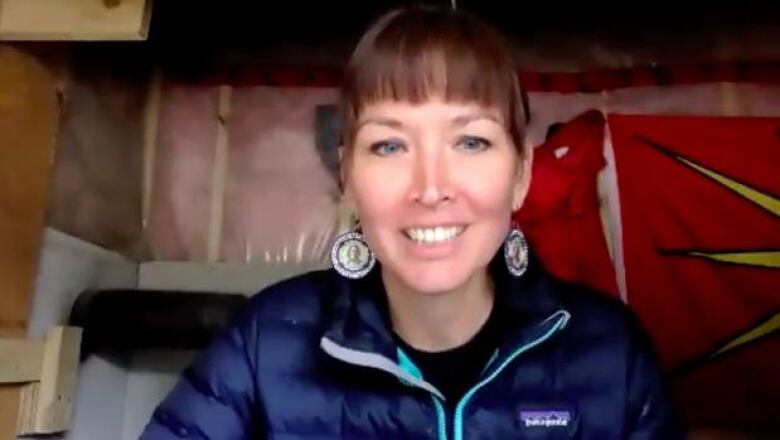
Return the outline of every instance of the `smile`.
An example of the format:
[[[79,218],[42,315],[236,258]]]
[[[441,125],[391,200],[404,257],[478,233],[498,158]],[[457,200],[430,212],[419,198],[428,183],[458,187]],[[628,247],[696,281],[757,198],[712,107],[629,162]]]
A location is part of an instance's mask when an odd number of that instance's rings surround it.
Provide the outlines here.
[[[414,228],[405,229],[403,232],[407,237],[416,243],[421,244],[434,244],[446,242],[460,235],[465,230],[464,226],[442,226],[438,227]]]

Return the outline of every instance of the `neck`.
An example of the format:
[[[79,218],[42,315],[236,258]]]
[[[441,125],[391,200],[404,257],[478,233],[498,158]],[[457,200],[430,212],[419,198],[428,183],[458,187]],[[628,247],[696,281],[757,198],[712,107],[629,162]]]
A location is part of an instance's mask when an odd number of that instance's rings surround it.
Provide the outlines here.
[[[388,271],[382,270],[382,277],[387,295],[390,312],[390,318],[395,332],[409,345],[419,350],[432,352],[443,351],[465,344],[478,332],[488,319],[494,302],[493,284],[486,270],[478,272],[463,285],[448,292],[428,293],[416,292]]]

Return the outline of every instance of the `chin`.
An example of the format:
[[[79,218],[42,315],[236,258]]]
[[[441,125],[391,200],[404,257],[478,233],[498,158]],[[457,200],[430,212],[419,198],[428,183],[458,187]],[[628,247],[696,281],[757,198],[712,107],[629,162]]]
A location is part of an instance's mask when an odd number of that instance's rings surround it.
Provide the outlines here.
[[[397,272],[396,275],[404,284],[414,291],[423,294],[435,295],[450,292],[458,288],[467,282],[470,276],[473,271],[459,265],[430,263],[421,263],[414,267],[406,267]]]

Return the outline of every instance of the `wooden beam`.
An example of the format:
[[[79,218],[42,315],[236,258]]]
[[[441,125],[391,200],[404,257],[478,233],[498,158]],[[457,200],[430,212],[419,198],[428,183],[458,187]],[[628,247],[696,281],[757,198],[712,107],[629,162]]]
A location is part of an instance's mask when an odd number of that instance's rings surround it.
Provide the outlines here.
[[[730,82],[722,82],[719,87],[721,104],[722,115],[725,116],[732,117],[737,116],[743,113],[740,103],[740,96],[737,89],[737,84]]]
[[[143,163],[142,200],[142,226],[144,233],[148,232],[149,221],[151,214],[152,199],[154,186],[154,174],[158,132],[159,128],[159,119],[162,90],[162,71],[159,67],[152,73],[145,105],[144,118]]]
[[[213,263],[218,261],[222,240],[222,234],[224,211],[225,190],[227,181],[228,167],[229,124],[232,108],[232,86],[223,85],[219,87],[218,104],[218,119],[212,175],[209,232],[207,246],[207,261]]]
[[[152,7],[152,0],[0,0],[0,39],[13,40],[143,40],[147,37]]]

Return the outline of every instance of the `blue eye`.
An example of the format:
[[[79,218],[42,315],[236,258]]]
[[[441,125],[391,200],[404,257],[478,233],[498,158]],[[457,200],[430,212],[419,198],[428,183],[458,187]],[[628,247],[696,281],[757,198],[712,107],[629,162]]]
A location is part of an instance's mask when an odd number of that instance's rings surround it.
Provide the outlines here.
[[[404,146],[401,142],[395,141],[381,141],[371,145],[370,150],[375,154],[382,156],[387,156],[391,155],[396,154],[404,150]]]
[[[462,136],[458,141],[457,146],[468,152],[476,152],[484,150],[492,146],[492,143],[486,139],[480,137],[474,136]]]

